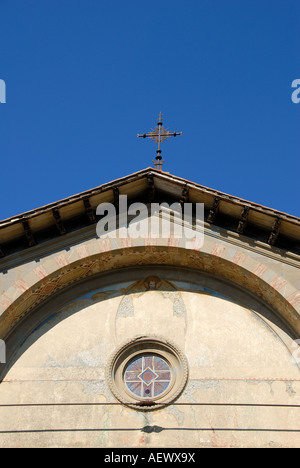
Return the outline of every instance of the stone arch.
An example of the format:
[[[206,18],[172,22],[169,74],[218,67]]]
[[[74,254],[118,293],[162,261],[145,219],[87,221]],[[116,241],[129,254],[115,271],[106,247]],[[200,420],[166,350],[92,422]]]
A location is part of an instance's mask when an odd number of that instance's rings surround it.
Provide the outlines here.
[[[131,240],[93,240],[92,242],[75,246],[68,250],[47,258],[18,280],[0,297],[0,338],[5,339],[19,322],[24,319],[35,307],[69,285],[102,272],[142,265],[166,265],[190,268],[203,271],[225,279],[247,290],[265,301],[286,324],[297,338],[300,334],[300,293],[284,278],[274,272],[266,265],[250,254],[248,256],[237,248],[229,253],[224,242],[206,242],[205,248],[199,250],[196,245],[188,248],[184,245],[180,245],[178,239],[166,239],[164,246],[145,242],[139,245],[133,245]]]

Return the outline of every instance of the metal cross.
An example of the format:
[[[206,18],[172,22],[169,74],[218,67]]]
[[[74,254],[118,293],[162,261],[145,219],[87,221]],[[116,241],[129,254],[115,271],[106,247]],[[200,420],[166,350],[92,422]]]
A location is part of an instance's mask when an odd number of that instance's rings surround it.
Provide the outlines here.
[[[162,159],[160,145],[168,138],[172,136],[182,135],[182,132],[179,133],[175,132],[171,132],[167,129],[165,129],[162,123],[162,115],[160,112],[159,116],[159,120],[157,125],[155,129],[150,131],[148,134],[144,133],[145,134],[138,134],[137,137],[150,138],[150,139],[155,141],[158,145],[158,149],[156,151],[157,154],[155,162],[153,160],[155,168],[159,170],[162,170],[162,165],[164,161]]]

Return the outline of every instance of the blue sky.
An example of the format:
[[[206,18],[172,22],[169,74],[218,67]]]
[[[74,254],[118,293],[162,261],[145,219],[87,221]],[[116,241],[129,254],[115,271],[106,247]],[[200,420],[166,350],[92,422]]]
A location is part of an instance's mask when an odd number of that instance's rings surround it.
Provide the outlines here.
[[[300,4],[299,0],[164,0],[157,2],[138,0],[0,0],[0,78],[6,82],[6,104],[0,104],[1,220],[92,188],[151,166],[156,147],[154,142],[137,138],[137,133],[147,132],[156,126],[158,113],[163,112],[165,127],[184,134],[163,143],[164,170],[202,185],[299,217],[300,104],[294,104],[291,99],[293,80],[300,79]]]

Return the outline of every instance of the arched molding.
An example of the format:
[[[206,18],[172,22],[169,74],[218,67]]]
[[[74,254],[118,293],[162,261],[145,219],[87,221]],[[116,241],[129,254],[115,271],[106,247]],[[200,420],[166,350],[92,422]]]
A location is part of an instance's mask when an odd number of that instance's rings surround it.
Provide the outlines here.
[[[145,241],[141,244],[130,239],[95,239],[48,257],[38,262],[0,296],[0,338],[5,339],[20,320],[24,319],[31,310],[57,292],[67,287],[71,284],[100,273],[141,265],[165,265],[189,268],[206,272],[225,279],[249,291],[265,301],[284,321],[296,335],[300,337],[300,292],[284,278],[271,269],[268,264],[263,262],[263,256],[259,258],[251,252],[236,248],[228,247],[225,242],[207,241],[199,250],[196,242],[185,243],[174,238],[153,241]]]

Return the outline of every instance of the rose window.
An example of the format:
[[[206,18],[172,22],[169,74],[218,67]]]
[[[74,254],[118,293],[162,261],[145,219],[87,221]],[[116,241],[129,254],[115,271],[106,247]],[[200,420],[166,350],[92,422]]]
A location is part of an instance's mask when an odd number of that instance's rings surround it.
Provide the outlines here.
[[[152,399],[160,395],[169,388],[171,380],[171,372],[169,366],[161,357],[154,355],[144,355],[132,360],[126,367],[124,375],[124,381],[128,389],[136,396],[143,398],[148,398]]]
[[[149,410],[153,410],[172,403],[182,392],[187,382],[188,374],[188,368],[186,358],[177,346],[171,341],[159,336],[138,336],[123,344],[115,350],[111,357],[106,370],[106,375],[108,384],[112,392],[121,404],[131,406],[136,409]]]

